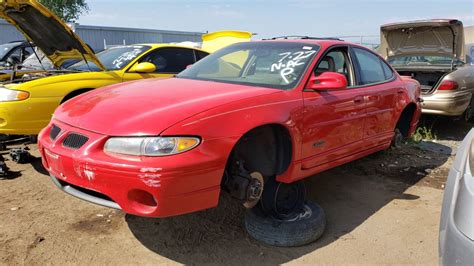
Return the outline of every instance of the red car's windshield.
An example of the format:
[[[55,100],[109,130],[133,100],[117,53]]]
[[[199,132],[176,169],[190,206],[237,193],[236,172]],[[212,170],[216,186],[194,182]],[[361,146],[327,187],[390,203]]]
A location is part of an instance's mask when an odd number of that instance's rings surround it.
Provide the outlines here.
[[[230,46],[208,56],[197,63],[192,67],[180,73],[177,77],[182,78],[213,81],[267,87],[281,89],[290,89],[296,86],[310,63],[319,50],[319,46],[310,44],[286,42],[275,42],[253,42],[241,43]]]

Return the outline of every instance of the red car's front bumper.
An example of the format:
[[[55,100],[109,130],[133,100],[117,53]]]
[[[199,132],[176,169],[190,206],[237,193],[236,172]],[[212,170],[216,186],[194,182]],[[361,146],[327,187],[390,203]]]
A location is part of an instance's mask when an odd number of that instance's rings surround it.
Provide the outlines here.
[[[192,151],[177,155],[164,157],[120,157],[104,153],[103,147],[108,137],[100,134],[75,128],[58,121],[54,121],[39,134],[39,147],[42,155],[44,167],[48,170],[55,184],[64,191],[72,195],[97,204],[120,209],[134,215],[154,217],[164,217],[187,213],[217,206],[220,190],[220,184],[227,159],[222,156],[222,146],[226,139],[206,141]],[[60,132],[54,140],[51,136],[51,130],[54,124],[60,128]],[[85,138],[69,138],[67,146],[64,142],[72,133],[87,138],[86,143],[81,145]]]

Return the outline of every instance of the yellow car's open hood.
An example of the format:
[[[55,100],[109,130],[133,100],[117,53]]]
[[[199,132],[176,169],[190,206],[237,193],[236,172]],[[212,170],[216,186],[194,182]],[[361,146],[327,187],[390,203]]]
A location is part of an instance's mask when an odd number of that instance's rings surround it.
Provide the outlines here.
[[[4,19],[16,27],[28,40],[32,42],[40,49],[44,52],[47,57],[51,60],[55,67],[59,68],[66,60],[81,60],[85,59],[93,63],[103,70],[105,70],[105,68],[92,51],[66,24],[45,7],[34,0],[0,0],[0,18]]]

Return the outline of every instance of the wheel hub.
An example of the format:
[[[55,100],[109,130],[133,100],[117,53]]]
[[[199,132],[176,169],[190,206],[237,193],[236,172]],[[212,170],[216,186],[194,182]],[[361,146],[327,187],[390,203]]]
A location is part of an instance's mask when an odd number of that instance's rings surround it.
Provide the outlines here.
[[[247,208],[252,208],[257,204],[261,197],[263,192],[264,183],[264,179],[262,175],[258,172],[254,172],[250,174],[251,180],[249,185],[247,188],[247,199],[244,203],[243,205]]]

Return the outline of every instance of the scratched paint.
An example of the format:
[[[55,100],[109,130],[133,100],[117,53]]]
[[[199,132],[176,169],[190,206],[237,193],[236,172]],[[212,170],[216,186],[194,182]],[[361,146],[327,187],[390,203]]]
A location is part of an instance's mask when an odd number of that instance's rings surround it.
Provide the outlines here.
[[[148,178],[151,179],[157,179],[161,177],[163,175],[159,174],[139,174],[138,177],[142,179]]]
[[[161,187],[161,181],[159,180],[147,179],[149,180],[142,180],[144,183],[145,184],[150,187]]]
[[[157,168],[149,167],[147,168],[141,168],[140,171],[141,174],[138,174],[138,176],[145,185],[156,188],[161,186],[161,180],[159,180],[162,175],[157,172],[163,171],[162,170],[162,168]]]
[[[73,167],[75,172],[77,176],[82,178],[83,176],[83,172],[81,167],[80,164],[75,161],[74,160]]]
[[[95,178],[95,174],[92,168],[91,168],[86,164],[83,172],[84,172],[85,177],[90,181],[93,181]]]
[[[161,169],[163,168],[142,168],[141,167],[140,172],[145,173],[149,172],[152,173],[156,173],[163,170]]]

